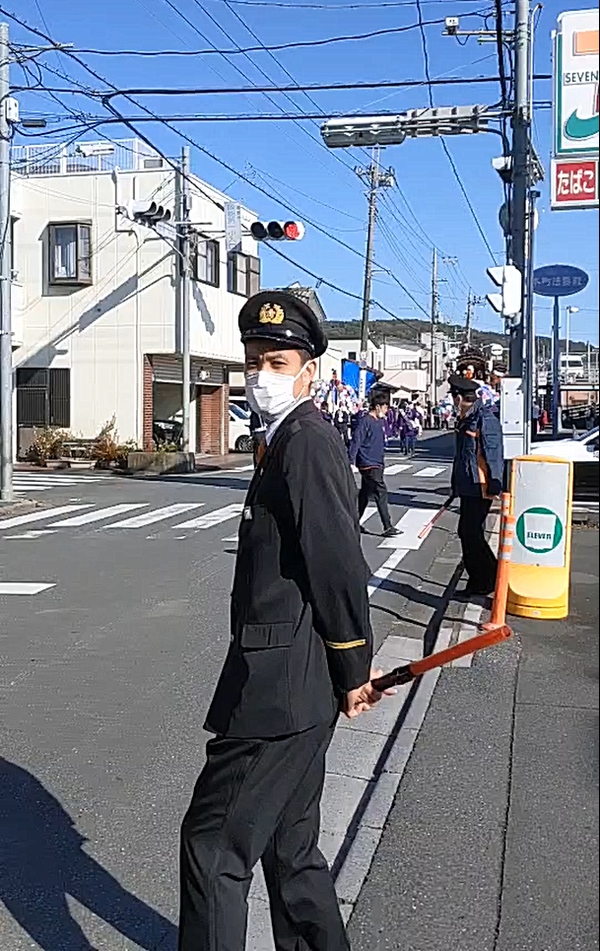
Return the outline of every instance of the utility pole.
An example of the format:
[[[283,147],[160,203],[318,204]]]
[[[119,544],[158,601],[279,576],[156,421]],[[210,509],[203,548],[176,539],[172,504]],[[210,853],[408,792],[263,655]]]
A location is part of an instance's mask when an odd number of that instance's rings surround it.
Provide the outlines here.
[[[437,372],[436,363],[435,340],[436,328],[439,316],[438,270],[438,255],[437,248],[433,247],[432,264],[431,297],[430,364],[430,401],[433,406],[436,402],[436,394]]]
[[[7,119],[6,109],[10,90],[9,77],[8,25],[0,22],[0,500],[10,503],[13,499],[13,387],[11,301],[11,266],[10,187],[10,125]]]
[[[393,187],[395,181],[393,169],[390,168],[387,172],[380,172],[379,165],[379,151],[374,149],[371,163],[367,169],[358,167],[354,170],[358,176],[368,180],[368,221],[362,311],[359,392],[359,397],[362,401],[366,395],[366,372],[368,356],[369,334],[369,321],[373,267],[374,242],[377,211],[377,196],[379,187]]]
[[[181,269],[181,277],[179,289],[182,326],[181,331],[182,365],[182,438],[184,452],[190,452],[190,399],[191,393],[190,320],[189,279],[190,257],[189,226],[190,214],[190,186],[189,182],[190,162],[190,147],[183,147],[181,155],[181,174],[180,179],[181,201],[181,219],[177,226],[179,231],[181,257],[180,261]]]
[[[471,341],[471,330],[473,317],[474,303],[473,295],[469,291],[467,302],[465,329],[464,339],[466,344],[469,345]]]
[[[512,376],[523,376],[525,304],[527,292],[527,269],[528,265],[527,242],[527,224],[529,212],[528,194],[530,182],[530,110],[529,105],[530,39],[529,0],[516,0],[515,15],[514,58],[515,99],[513,118],[513,152],[512,156],[513,178],[513,190],[511,206],[511,255],[514,265],[521,271],[523,292],[520,323],[511,329],[509,370]]]

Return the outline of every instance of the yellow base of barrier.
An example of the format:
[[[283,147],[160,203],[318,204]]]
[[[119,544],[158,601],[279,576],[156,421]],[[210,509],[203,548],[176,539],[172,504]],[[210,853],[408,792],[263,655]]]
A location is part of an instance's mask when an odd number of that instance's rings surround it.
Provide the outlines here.
[[[537,566],[510,564],[507,604],[507,613],[513,616],[540,619],[563,619],[569,615],[569,568],[546,568],[541,572]]]

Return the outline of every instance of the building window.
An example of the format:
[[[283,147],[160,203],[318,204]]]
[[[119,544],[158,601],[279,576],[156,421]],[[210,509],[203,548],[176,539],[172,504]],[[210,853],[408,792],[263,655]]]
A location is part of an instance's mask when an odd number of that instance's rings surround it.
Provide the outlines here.
[[[215,240],[206,240],[199,238],[197,242],[194,258],[194,279],[211,285],[218,288],[220,284],[220,255],[219,242]]]
[[[70,428],[70,369],[20,368],[17,371],[17,417],[18,427],[47,427]]]
[[[228,257],[228,292],[248,297],[258,292],[260,288],[260,258],[236,252],[231,252]]]
[[[71,222],[49,224],[49,284],[78,285],[87,285],[92,283],[91,259],[91,223]]]

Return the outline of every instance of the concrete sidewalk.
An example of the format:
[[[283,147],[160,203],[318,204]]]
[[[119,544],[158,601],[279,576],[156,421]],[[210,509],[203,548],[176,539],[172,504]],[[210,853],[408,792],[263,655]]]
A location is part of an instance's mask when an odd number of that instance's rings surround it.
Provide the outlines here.
[[[515,640],[478,656],[471,668],[445,669],[406,771],[372,866],[351,918],[350,931],[353,951],[594,951],[598,946],[597,896],[598,892],[598,531],[580,528],[574,532],[571,615],[565,622],[532,622],[514,619]]]

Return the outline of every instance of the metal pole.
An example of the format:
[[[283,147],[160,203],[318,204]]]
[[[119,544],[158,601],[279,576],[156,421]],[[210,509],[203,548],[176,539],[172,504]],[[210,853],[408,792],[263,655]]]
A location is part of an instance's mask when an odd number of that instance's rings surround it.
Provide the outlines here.
[[[552,355],[552,432],[555,439],[558,435],[559,427],[560,383],[560,297],[554,297],[552,339],[553,346]]]
[[[527,285],[525,291],[525,305],[523,314],[525,345],[523,383],[524,397],[524,450],[525,454],[529,453],[531,446],[533,426],[533,405],[535,393],[534,378],[536,361],[535,356],[534,294],[534,270],[533,266],[535,227],[535,203],[540,192],[530,190],[528,198],[527,234],[527,254],[526,263]]]
[[[183,452],[190,452],[190,406],[191,386],[190,329],[189,268],[190,264],[188,223],[190,219],[190,189],[189,182],[190,160],[190,147],[183,147],[181,155],[181,193],[182,215],[180,229],[182,260],[180,289],[181,297],[182,336],[182,430]]]
[[[525,304],[527,280],[527,229],[530,145],[529,134],[530,121],[529,108],[529,75],[530,63],[529,46],[530,42],[529,27],[529,0],[516,0],[515,17],[515,102],[513,118],[513,189],[511,215],[511,256],[514,264],[523,274],[523,305]],[[522,373],[524,333],[524,306],[522,306],[522,321],[511,330],[509,367],[511,375],[520,377]]]
[[[572,311],[571,306],[566,306],[566,325],[565,358],[565,366],[567,375],[569,374],[570,338],[570,327],[571,317]]]
[[[10,92],[9,71],[8,26],[2,22],[0,26],[0,499],[4,502],[11,502],[13,498],[13,387],[11,301],[11,265],[10,188],[10,126],[6,119],[6,102]]]
[[[467,303],[466,317],[465,332],[465,341],[467,345],[471,343],[471,328],[473,312],[474,303],[474,299],[470,292],[469,293]]]
[[[436,369],[435,344],[435,333],[438,317],[438,306],[439,302],[438,289],[438,257],[437,248],[433,247],[432,264],[431,297],[431,321],[430,362],[430,399],[433,405],[436,401],[436,384],[437,380]]]
[[[362,367],[362,361],[367,359],[369,339],[369,319],[373,264],[374,238],[375,233],[376,213],[377,191],[379,175],[378,160],[375,153],[369,170],[370,174],[367,243],[366,250],[361,329],[361,352],[360,356],[361,364],[359,380],[359,398],[364,399],[366,392],[366,367]]]

